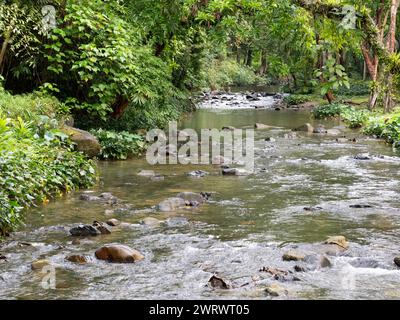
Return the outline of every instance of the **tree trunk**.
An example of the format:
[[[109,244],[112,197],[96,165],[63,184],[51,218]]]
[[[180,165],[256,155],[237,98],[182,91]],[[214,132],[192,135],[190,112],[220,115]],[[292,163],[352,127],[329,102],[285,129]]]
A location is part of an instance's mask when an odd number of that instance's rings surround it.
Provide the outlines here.
[[[129,101],[126,97],[122,96],[118,96],[116,99],[115,103],[112,106],[113,112],[111,116],[116,119],[120,118],[124,113],[129,105]]]
[[[399,6],[399,0],[392,0],[391,2],[390,17],[391,21],[390,22],[389,31],[387,37],[387,42],[386,46],[388,55],[395,53],[396,40],[397,14]],[[385,77],[384,81],[385,83],[385,87],[384,108],[385,112],[389,112],[392,108],[393,102],[392,91],[393,93],[393,75],[391,74],[385,73]]]
[[[335,100],[334,95],[332,91],[329,91],[325,96],[329,103],[330,104],[332,104],[334,100]]]
[[[261,76],[265,75],[265,74],[267,70],[267,58],[266,51],[264,50],[262,50],[261,55],[261,63],[260,67],[257,72],[257,74]]]
[[[246,64],[246,66],[251,67],[252,67],[253,59],[253,51],[250,47],[247,51]]]
[[[367,66],[365,61],[363,61],[363,81],[366,81],[367,77]]]
[[[9,31],[5,36],[4,39],[0,53],[0,75],[2,74],[4,70],[4,66],[5,62],[6,54],[9,42],[10,42],[11,34]]]

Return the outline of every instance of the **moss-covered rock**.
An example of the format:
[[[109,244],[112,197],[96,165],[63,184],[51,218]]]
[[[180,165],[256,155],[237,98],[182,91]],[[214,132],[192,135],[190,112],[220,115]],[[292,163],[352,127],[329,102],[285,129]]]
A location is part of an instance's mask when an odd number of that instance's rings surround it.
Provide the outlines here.
[[[92,158],[100,154],[101,150],[101,146],[97,138],[90,133],[89,132],[72,127],[68,126],[64,126],[61,131],[68,135],[72,141],[76,144],[76,150],[85,153],[88,157]]]

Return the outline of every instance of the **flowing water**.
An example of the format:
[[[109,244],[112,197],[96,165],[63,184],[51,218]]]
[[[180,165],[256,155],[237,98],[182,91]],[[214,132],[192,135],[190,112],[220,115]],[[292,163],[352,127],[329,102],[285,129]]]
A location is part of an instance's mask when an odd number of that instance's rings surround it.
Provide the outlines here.
[[[79,200],[79,193],[69,195],[29,212],[26,219],[27,225],[0,246],[0,252],[7,257],[7,262],[0,261],[0,298],[35,299],[272,299],[264,291],[265,286],[275,282],[268,273],[258,271],[263,267],[274,267],[291,271],[297,262],[282,262],[282,254],[294,246],[322,242],[329,236],[344,235],[350,243],[349,249],[339,256],[329,256],[332,266],[295,274],[300,281],[279,282],[288,293],[276,299],[400,299],[400,271],[393,263],[393,258],[400,255],[400,200],[399,196],[400,160],[390,147],[381,142],[363,137],[353,131],[343,131],[348,138],[357,137],[357,142],[337,143],[335,137],[299,134],[297,139],[284,139],[284,133],[307,122],[313,122],[309,112],[292,110],[207,108],[201,109],[181,122],[182,128],[220,128],[227,125],[242,128],[264,123],[282,128],[256,132],[255,160],[256,174],[244,177],[222,176],[218,166],[194,166],[174,165],[150,167],[143,158],[120,162],[99,162],[101,182],[93,191],[98,192],[110,192],[125,203],[115,208],[104,204]],[[151,208],[167,197],[171,197],[182,191],[216,192],[210,202],[200,207],[173,213],[160,213]],[[113,264],[95,260],[94,251],[107,243],[122,243],[137,249],[145,255],[145,260],[135,264]],[[114,217],[124,222],[111,234],[82,240],[79,245],[73,244],[68,232],[71,227],[81,223],[90,223],[95,220],[103,221]],[[31,261],[45,258],[56,267],[56,289],[44,289],[41,285],[41,274],[31,270]],[[233,287],[228,290],[211,288],[206,284],[213,274],[217,274]],[[65,261],[65,257],[73,252],[91,257],[88,264],[78,265]],[[152,169],[166,177],[160,182],[137,176],[140,169]],[[139,222],[148,216],[167,221],[158,227],[143,226]],[[206,170],[211,174],[202,178],[190,178],[185,173],[198,169]],[[353,156],[367,152],[381,156],[366,161],[355,160]],[[336,122],[326,120],[325,125],[329,128],[341,125]],[[359,204],[371,206],[368,208],[350,208]],[[321,207],[310,211],[303,208],[312,206]],[[275,142],[264,141],[268,137],[275,137]]]

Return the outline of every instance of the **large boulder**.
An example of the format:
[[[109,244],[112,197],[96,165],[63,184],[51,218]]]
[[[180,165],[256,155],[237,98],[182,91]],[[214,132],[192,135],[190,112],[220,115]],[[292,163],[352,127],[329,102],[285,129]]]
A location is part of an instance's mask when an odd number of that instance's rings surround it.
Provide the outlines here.
[[[72,127],[68,126],[64,126],[61,131],[68,135],[72,141],[76,144],[76,150],[82,152],[91,158],[95,157],[100,154],[101,146],[99,142],[96,137],[89,133],[89,132]]]
[[[116,244],[107,245],[102,247],[95,252],[95,255],[97,259],[106,261],[114,263],[134,263],[144,259],[144,257],[141,253],[136,250],[124,245]]]

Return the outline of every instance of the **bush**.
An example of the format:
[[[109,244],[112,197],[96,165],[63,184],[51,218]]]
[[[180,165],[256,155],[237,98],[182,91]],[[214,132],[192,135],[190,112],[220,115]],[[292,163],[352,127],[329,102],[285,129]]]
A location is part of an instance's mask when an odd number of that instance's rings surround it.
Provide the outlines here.
[[[66,3],[65,14],[60,22],[59,27],[53,30],[48,40],[46,56],[49,64],[48,71],[51,78],[49,81],[61,89],[57,96],[77,113],[88,113],[94,117],[99,117],[106,120],[112,111],[118,111],[121,106],[129,102],[138,107],[146,107],[148,102],[155,102],[166,96],[174,96],[178,90],[172,84],[170,65],[155,56],[151,45],[145,45],[146,39],[142,39],[140,32],[121,16],[118,5],[114,2],[95,0],[71,0]]]
[[[111,118],[106,121],[88,116],[81,116],[74,121],[78,127],[88,130],[101,128],[110,131],[125,131],[133,133],[140,129],[144,129],[163,128],[167,126],[170,121],[178,120],[184,112],[194,111],[194,104],[187,98],[185,94],[182,94],[181,97],[166,97],[155,102],[147,102],[144,107],[138,108],[134,105],[130,105],[121,117],[117,119]]]
[[[299,105],[308,102],[312,100],[312,97],[308,95],[304,95],[295,94],[287,96],[284,99],[284,103],[285,103],[290,106]]]
[[[371,117],[368,122],[364,130],[363,129],[364,134],[376,136],[376,137],[385,139],[389,143],[393,144],[393,147],[400,148],[400,115],[398,112],[391,115],[386,115]]]
[[[53,118],[58,117],[60,109],[60,104],[56,98],[38,93],[27,94],[23,95],[12,95],[4,90],[0,89],[0,114],[6,115],[7,117],[15,119],[19,117],[26,121],[35,121],[39,120],[39,117],[43,115]]]
[[[345,87],[341,87],[338,91],[337,94],[340,96],[360,96],[369,95],[370,93],[370,83],[367,81],[350,79],[350,88]]]
[[[94,163],[81,154],[72,151],[72,144],[65,148],[61,146],[67,144],[62,134],[57,135],[57,132],[46,132],[43,136],[39,136],[29,125],[23,122],[21,118],[14,120],[8,118],[0,117],[0,234],[5,234],[15,228],[22,220],[22,211],[24,207],[29,207],[39,203],[47,202],[49,198],[53,197],[80,187],[85,188],[93,184],[96,179]]]
[[[100,156],[103,159],[124,160],[131,156],[140,154],[144,150],[145,146],[145,142],[143,137],[139,135],[126,132],[119,132],[107,131],[101,129],[97,130],[92,130],[91,133],[95,135],[98,139],[102,147],[102,150]]]
[[[350,106],[338,103],[334,103],[334,104],[323,105],[318,107],[313,110],[313,114],[314,118],[319,119],[324,119],[339,116],[350,109],[352,108]]]
[[[354,129],[363,127],[367,122],[371,116],[371,112],[367,110],[359,110],[352,108],[347,108],[349,109],[344,109],[342,113],[340,114],[343,120],[347,123],[350,128]]]
[[[340,116],[342,120],[346,122],[351,129],[359,128],[365,125],[373,114],[368,110],[360,110],[350,106],[338,103],[333,104],[325,105],[317,107],[313,111],[313,116],[317,119],[323,119]]]
[[[208,64],[210,67],[204,72],[202,76],[204,80],[203,86],[208,88],[215,89],[219,89],[224,88],[230,86],[241,86],[260,85],[264,85],[269,84],[269,80],[267,78],[261,77],[256,74],[252,68],[245,66],[241,65],[234,60],[226,59],[222,60],[215,59]]]

